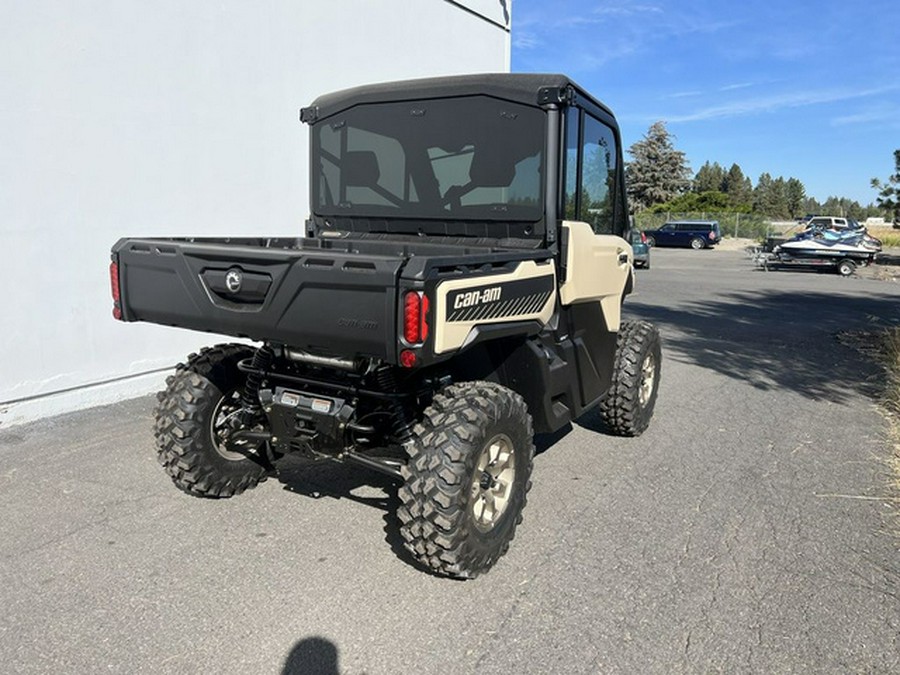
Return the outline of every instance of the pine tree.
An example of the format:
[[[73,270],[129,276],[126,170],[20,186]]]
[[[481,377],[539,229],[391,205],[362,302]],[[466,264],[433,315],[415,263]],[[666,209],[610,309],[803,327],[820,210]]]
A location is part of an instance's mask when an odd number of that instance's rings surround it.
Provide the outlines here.
[[[786,203],[789,214],[792,219],[797,218],[802,212],[805,200],[806,200],[805,188],[801,181],[792,177],[787,180],[786,187]]]
[[[753,210],[758,213],[765,216],[771,216],[774,206],[773,201],[773,180],[771,176],[767,171],[760,175],[753,193]]]
[[[769,215],[779,218],[789,218],[787,191],[786,182],[784,178],[780,176],[772,182],[772,194],[771,201],[773,210]]]
[[[726,193],[729,197],[729,202],[731,206],[736,208],[752,204],[752,183],[749,178],[745,177],[739,165],[733,163],[723,180],[722,191]]]
[[[687,191],[690,186],[690,170],[684,152],[674,149],[673,138],[667,130],[664,122],[660,121],[652,125],[642,140],[633,144],[628,151],[633,160],[626,165],[627,190],[632,208],[636,213],[657,204],[668,202]]]
[[[873,178],[870,185],[875,189],[880,191],[876,199],[877,206],[887,212],[887,216],[895,223],[900,222],[900,149],[894,150],[895,172],[888,179],[886,183],[882,183],[879,179]]]
[[[698,171],[693,180],[692,191],[698,194],[706,192],[718,192],[722,191],[725,178],[725,170],[715,161],[711,166],[708,160]]]

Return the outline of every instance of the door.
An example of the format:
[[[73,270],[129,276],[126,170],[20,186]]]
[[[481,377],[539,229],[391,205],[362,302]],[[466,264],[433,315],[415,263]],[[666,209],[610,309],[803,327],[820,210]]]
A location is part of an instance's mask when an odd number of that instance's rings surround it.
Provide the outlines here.
[[[621,299],[632,272],[633,253],[627,241],[615,235],[597,235],[586,222],[564,221],[563,226],[567,239],[566,264],[566,279],[560,287],[560,300],[563,305],[590,302],[599,302],[602,308],[607,331],[618,332],[620,321]]]

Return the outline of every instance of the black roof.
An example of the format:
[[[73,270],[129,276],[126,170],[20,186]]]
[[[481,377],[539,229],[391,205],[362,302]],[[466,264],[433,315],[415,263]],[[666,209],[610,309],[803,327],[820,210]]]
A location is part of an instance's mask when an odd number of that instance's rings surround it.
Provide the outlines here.
[[[571,88],[575,94],[612,115],[611,110],[591,96],[565,75],[556,74],[489,73],[485,74],[450,76],[398,81],[359,86],[323,95],[314,100],[307,110],[314,109],[315,113],[311,120],[328,117],[358,104],[466,96],[481,94],[537,107],[542,105],[538,94],[545,89],[564,91]]]

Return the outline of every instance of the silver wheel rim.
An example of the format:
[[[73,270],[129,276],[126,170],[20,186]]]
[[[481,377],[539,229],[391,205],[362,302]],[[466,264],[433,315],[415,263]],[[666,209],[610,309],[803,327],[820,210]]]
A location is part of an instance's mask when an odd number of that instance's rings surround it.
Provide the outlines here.
[[[652,353],[646,356],[642,364],[641,371],[641,380],[639,392],[639,401],[642,406],[646,406],[652,394],[655,381],[655,360]]]
[[[248,459],[245,454],[227,449],[228,440],[231,435],[241,427],[240,415],[242,410],[242,406],[240,398],[240,391],[236,389],[219,400],[210,418],[210,435],[217,453],[223,458],[229,461],[238,461]],[[249,445],[245,442],[239,442],[242,446],[246,445],[248,452],[254,452],[257,448]]]
[[[692,247],[696,250],[703,248],[703,242],[698,239],[694,239],[692,242]]]
[[[471,486],[469,508],[475,524],[478,529],[485,532],[491,530],[502,518],[511,500],[516,471],[514,447],[509,437],[504,434],[497,434],[486,443],[477,461]]]

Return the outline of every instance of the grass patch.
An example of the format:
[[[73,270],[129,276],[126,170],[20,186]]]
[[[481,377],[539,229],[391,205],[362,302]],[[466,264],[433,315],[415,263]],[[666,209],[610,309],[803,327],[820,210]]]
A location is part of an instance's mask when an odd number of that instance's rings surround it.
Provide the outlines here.
[[[890,460],[894,489],[900,494],[900,327],[887,328],[883,333],[880,348],[887,375],[883,403],[888,424],[890,440],[893,446],[893,450]]]
[[[890,233],[878,238],[881,240],[884,247],[900,247],[900,233],[896,234]]]
[[[882,241],[883,247],[900,247],[900,231],[889,226],[884,227],[879,227],[867,228],[870,235]]]
[[[890,327],[867,331],[850,331],[839,334],[838,339],[844,344],[855,349],[878,362],[884,368],[884,382],[879,403],[887,424],[887,440],[892,449],[887,460],[891,478],[892,493],[886,501],[896,505],[900,504],[900,326],[895,325]],[[896,512],[900,517],[900,506]]]
[[[885,329],[882,341],[882,351],[888,376],[885,397],[885,405],[889,413],[894,419],[895,426],[900,424],[900,327]]]

